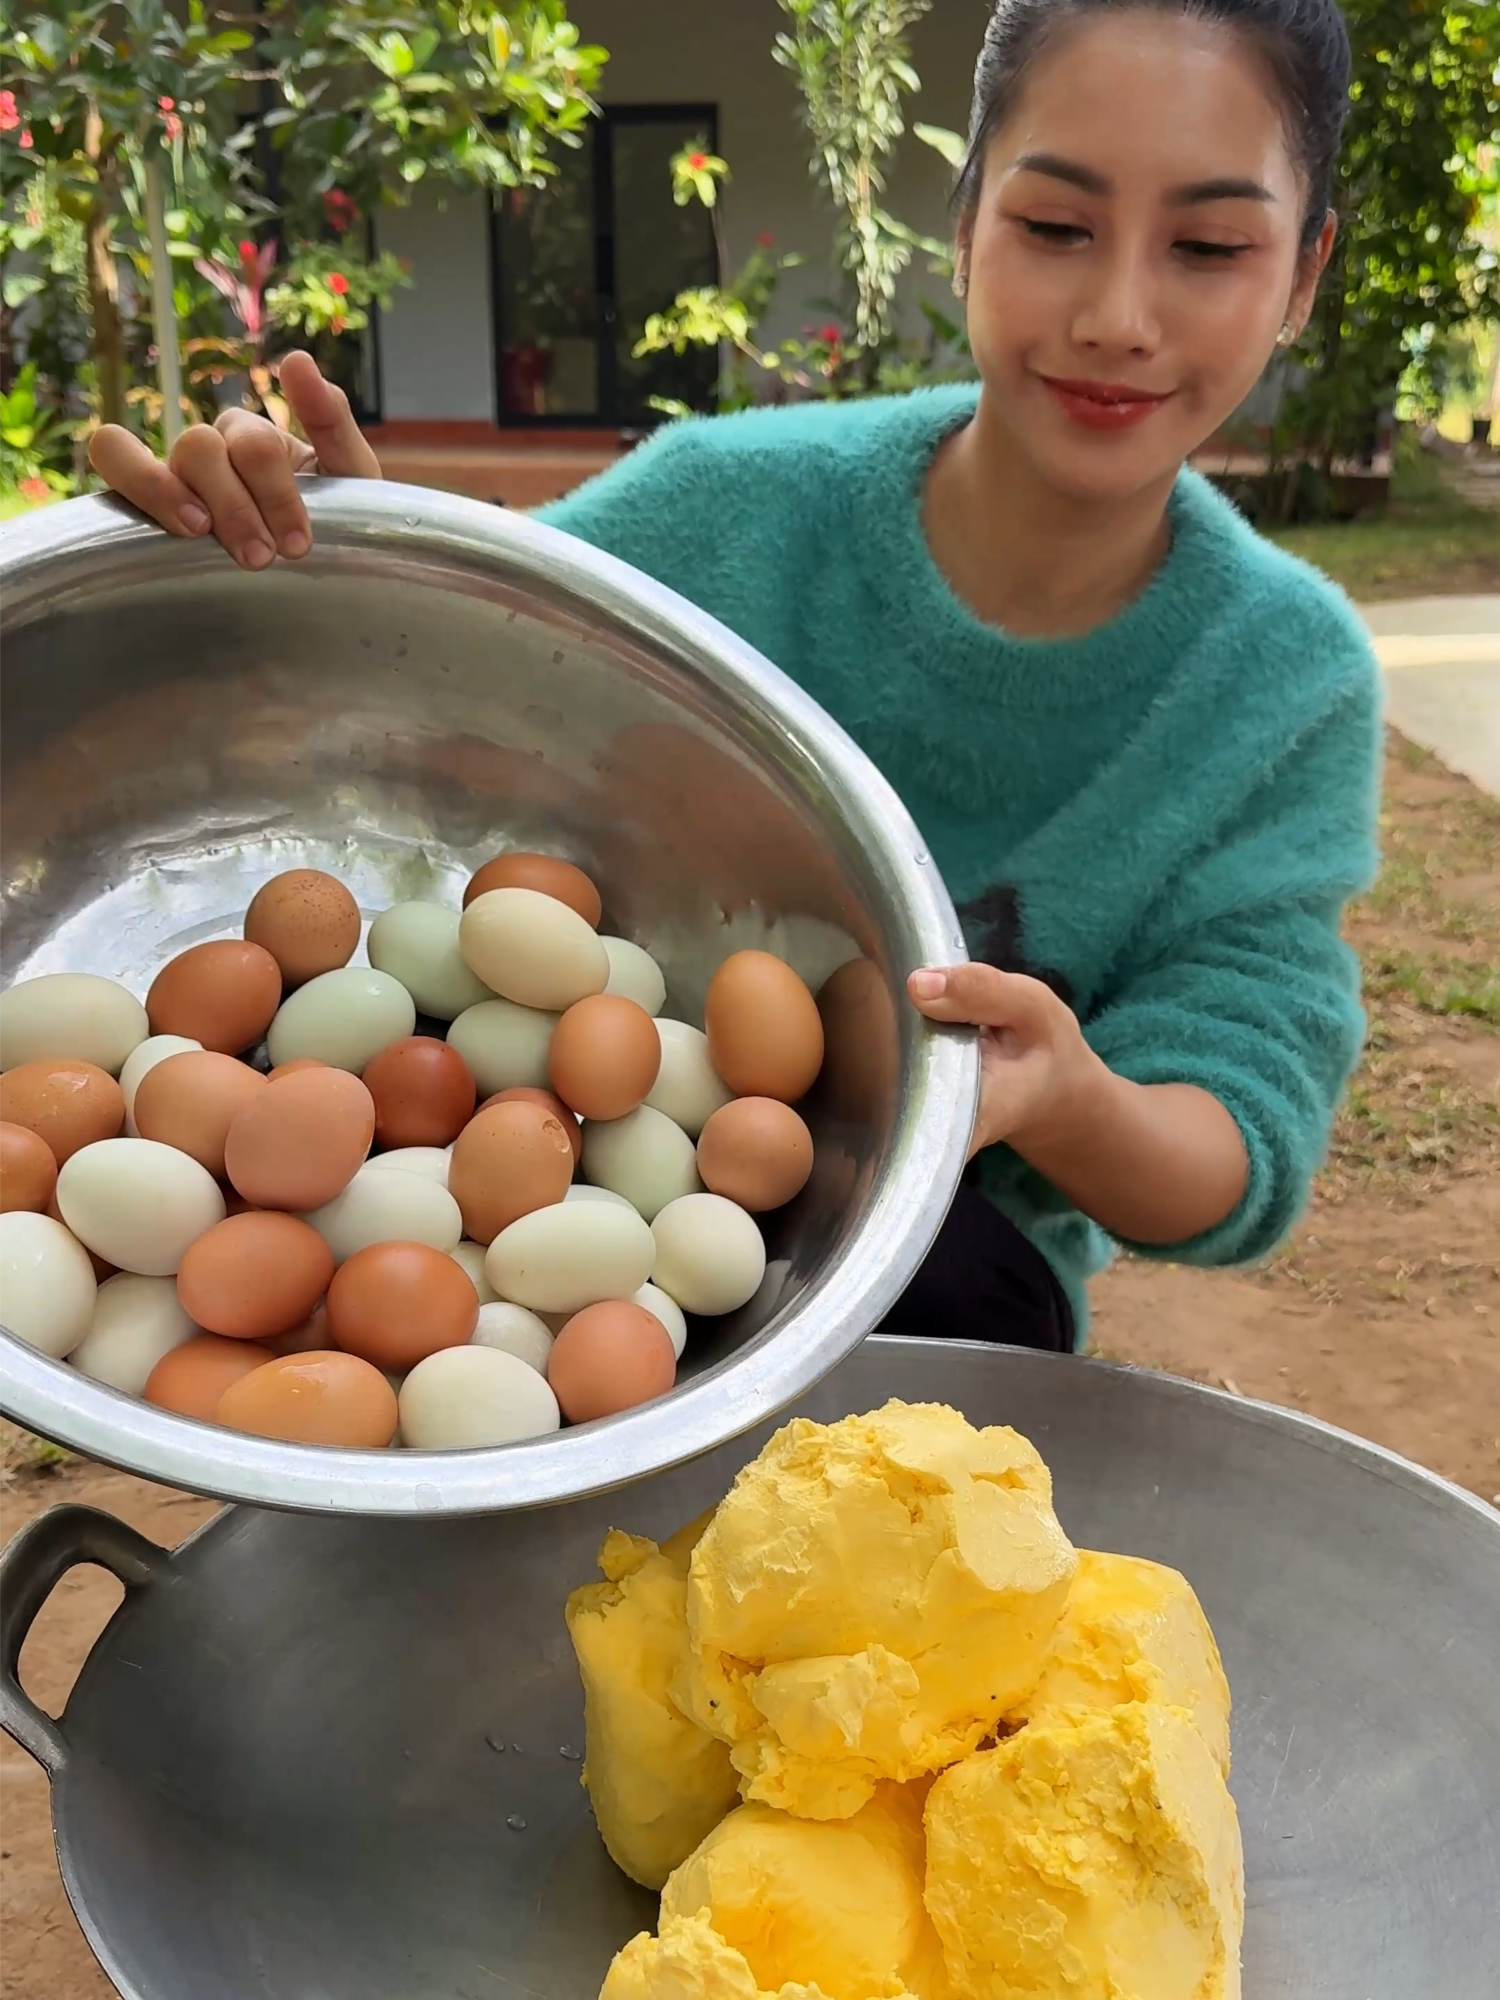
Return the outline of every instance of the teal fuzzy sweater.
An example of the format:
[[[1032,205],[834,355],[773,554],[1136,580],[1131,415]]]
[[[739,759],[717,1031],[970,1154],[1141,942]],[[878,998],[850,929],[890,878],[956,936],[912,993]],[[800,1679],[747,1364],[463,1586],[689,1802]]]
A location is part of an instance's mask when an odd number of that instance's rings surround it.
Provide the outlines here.
[[[1356,959],[1339,937],[1341,908],[1374,874],[1380,728],[1377,672],[1365,634],[1344,597],[1309,570],[1267,544],[1203,480],[1184,472],[1172,496],[1170,555],[1143,595],[1104,627],[1069,640],[1017,639],[976,619],[947,586],[925,543],[920,513],[923,478],[936,447],[972,410],[972,390],[935,389],[900,398],[759,412],[674,424],[605,473],[542,512],[545,520],[631,563],[728,625],[808,691],[864,749],[903,797],[947,879],[977,957],[1043,978],[1076,1010],[1090,1043],[1114,1071],[1142,1083],[1185,1081],[1213,1093],[1238,1121],[1251,1163],[1248,1187],[1235,1213],[1203,1237],[1146,1253],[1198,1264],[1233,1264],[1269,1253],[1300,1211],[1363,1034]],[[1046,1253],[1085,1325],[1085,1282],[1109,1257],[1103,1234],[1009,1148],[994,1147],[978,1163],[984,1192]]]

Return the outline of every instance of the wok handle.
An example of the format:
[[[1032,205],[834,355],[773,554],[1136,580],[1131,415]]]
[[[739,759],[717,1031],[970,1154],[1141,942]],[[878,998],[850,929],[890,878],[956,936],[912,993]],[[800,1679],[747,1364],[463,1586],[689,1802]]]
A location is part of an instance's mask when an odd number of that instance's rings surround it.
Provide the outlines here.
[[[119,1519],[95,1508],[72,1504],[53,1508],[32,1522],[14,1538],[0,1559],[0,1726],[40,1763],[54,1782],[66,1763],[67,1743],[60,1722],[51,1718],[25,1693],[18,1676],[19,1657],[29,1631],[54,1588],[67,1572],[82,1564],[97,1564],[114,1574],[131,1593],[169,1574],[170,1554]]]

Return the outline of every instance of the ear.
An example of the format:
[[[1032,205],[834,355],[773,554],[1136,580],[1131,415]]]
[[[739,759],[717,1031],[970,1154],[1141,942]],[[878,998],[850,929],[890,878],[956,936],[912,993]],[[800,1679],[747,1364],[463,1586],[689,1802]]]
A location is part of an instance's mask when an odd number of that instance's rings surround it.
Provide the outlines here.
[[[1318,285],[1330,259],[1337,232],[1337,218],[1333,211],[1329,209],[1317,237],[1300,258],[1295,282],[1289,299],[1285,319],[1295,336],[1300,335],[1310,317]]]

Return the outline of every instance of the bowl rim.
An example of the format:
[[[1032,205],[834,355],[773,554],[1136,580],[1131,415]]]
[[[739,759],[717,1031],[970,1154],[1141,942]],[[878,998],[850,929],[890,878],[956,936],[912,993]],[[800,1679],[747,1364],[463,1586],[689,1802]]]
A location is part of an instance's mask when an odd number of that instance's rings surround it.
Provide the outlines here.
[[[620,1416],[512,1444],[451,1452],[337,1450],[252,1437],[182,1418],[90,1380],[0,1328],[0,1411],[30,1430],[101,1462],[211,1497],[296,1511],[439,1518],[551,1505],[611,1490],[695,1458],[777,1414],[813,1386],[884,1319],[932,1245],[960,1183],[978,1101],[979,1053],[973,1033],[922,1025],[917,1031],[898,1140],[899,1168],[883,1176],[857,1237],[795,1314],[661,1400]],[[316,578],[319,546],[333,559],[377,551],[385,558],[420,556],[463,569],[503,563],[507,581],[577,602],[695,671],[709,687],[777,728],[802,769],[836,791],[847,830],[904,913],[920,962],[955,963],[967,955],[961,927],[946,888],[906,807],[866,755],[795,683],[717,620],[621,561],[539,521],[459,496],[388,482],[317,478],[305,486],[316,542],[300,573]],[[143,557],[174,578],[228,561],[218,546],[168,536],[115,496],[92,496],[40,510],[0,533],[0,623],[13,629],[68,599],[126,581]]]

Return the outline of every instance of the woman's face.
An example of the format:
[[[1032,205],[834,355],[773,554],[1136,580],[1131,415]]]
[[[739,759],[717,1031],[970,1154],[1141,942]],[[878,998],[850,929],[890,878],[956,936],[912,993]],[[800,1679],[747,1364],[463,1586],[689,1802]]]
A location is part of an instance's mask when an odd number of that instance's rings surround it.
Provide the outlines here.
[[[1119,499],[1165,478],[1235,410],[1260,375],[1284,322],[1300,328],[1331,241],[1331,227],[1313,255],[1298,255],[1304,192],[1288,147],[1282,114],[1252,50],[1229,31],[1176,14],[1144,10],[1071,25],[1046,45],[1025,80],[1014,110],[988,146],[978,203],[961,236],[960,257],[967,276],[969,334],[987,406],[1048,484],[1080,498]]]

